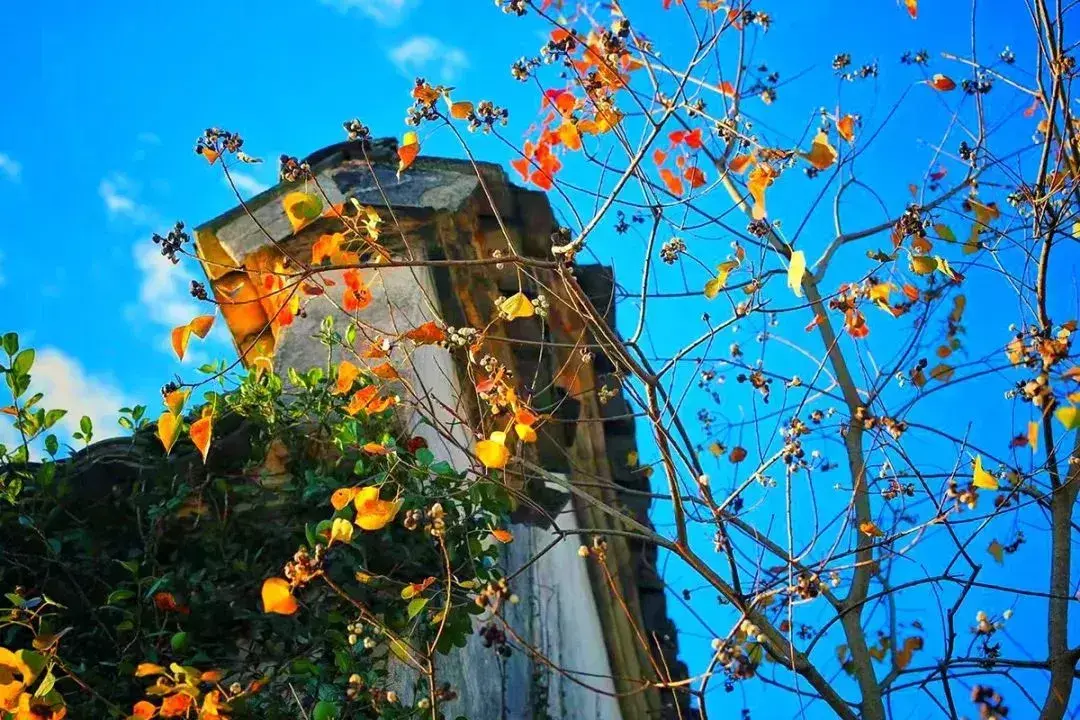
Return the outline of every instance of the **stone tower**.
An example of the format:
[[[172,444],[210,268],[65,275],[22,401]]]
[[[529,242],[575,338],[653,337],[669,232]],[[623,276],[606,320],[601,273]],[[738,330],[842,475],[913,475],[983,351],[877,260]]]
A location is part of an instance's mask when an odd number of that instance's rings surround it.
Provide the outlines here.
[[[574,488],[527,475],[511,479],[527,498],[516,510],[515,541],[505,547],[505,567],[521,600],[506,616],[522,642],[535,647],[536,654],[519,652],[503,662],[474,635],[467,649],[445,661],[438,674],[458,688],[460,697],[446,712],[479,720],[511,718],[625,719],[690,716],[683,695],[654,685],[665,676],[684,677],[686,668],[677,661],[675,631],[667,616],[663,586],[655,572],[656,548],[608,534],[606,569],[578,557],[578,547],[593,536],[625,526],[592,498],[648,523],[648,477],[628,466],[627,457],[635,450],[634,423],[620,394],[601,404],[597,391],[615,369],[601,353],[588,355],[592,342],[577,315],[557,310],[567,304],[554,301],[547,323],[506,323],[488,337],[501,339],[498,358],[538,392],[537,406],[559,407],[558,418],[545,426],[529,460]],[[355,200],[378,211],[383,220],[381,241],[392,253],[396,266],[364,271],[375,300],[365,309],[363,334],[392,336],[431,320],[452,327],[483,326],[492,315],[497,298],[515,293],[519,282],[512,268],[467,263],[505,249],[508,235],[522,255],[551,261],[552,211],[544,194],[511,185],[499,165],[422,157],[398,178],[396,144],[390,139],[366,145],[356,142],[329,146],[308,157],[314,185],[330,204]],[[196,229],[196,249],[239,353],[247,363],[257,356],[271,356],[277,371],[325,364],[325,349],[314,337],[324,316],[333,315],[339,328],[351,321],[324,297],[310,297],[305,312],[286,328],[269,327],[276,307],[260,293],[254,278],[285,257],[311,258],[311,246],[335,218],[320,219],[294,233],[281,199],[303,183],[282,183]],[[436,456],[462,469],[471,464],[462,450],[474,441],[454,416],[476,417],[475,398],[460,391],[465,377],[449,350],[426,345],[398,363],[414,394],[407,404],[424,409],[400,418],[414,433],[425,437]],[[605,266],[577,266],[573,273],[596,311],[613,327],[613,278]],[[537,278],[555,297],[566,290],[555,271],[540,271]],[[343,289],[340,270],[323,273]],[[542,653],[561,671],[535,659]]]

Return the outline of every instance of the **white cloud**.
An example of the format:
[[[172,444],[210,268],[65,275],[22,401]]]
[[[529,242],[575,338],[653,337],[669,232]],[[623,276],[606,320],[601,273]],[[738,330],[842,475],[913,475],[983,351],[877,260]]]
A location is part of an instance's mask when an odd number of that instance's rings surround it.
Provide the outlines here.
[[[232,180],[240,194],[246,198],[256,195],[268,189],[269,186],[259,181],[251,175],[233,170],[229,170]],[[223,177],[223,182],[231,189],[227,179]]]
[[[117,218],[122,217],[141,225],[153,225],[157,223],[157,217],[152,209],[139,203],[136,199],[138,188],[124,175],[117,173],[100,181],[98,190],[110,217]]]
[[[107,379],[88,374],[78,360],[55,348],[47,347],[38,350],[31,374],[31,391],[44,393],[41,407],[63,409],[68,411],[58,426],[69,433],[78,431],[80,418],[87,415],[93,423],[95,439],[118,435],[121,430],[117,423],[119,408],[133,404],[120,389]]]
[[[402,73],[411,78],[420,75],[435,75],[438,82],[452,82],[461,71],[469,67],[468,58],[461,49],[449,46],[431,36],[414,36],[390,51],[389,57]]]
[[[194,300],[189,294],[188,278],[182,270],[161,254],[158,245],[145,241],[137,244],[134,249],[135,261],[142,277],[139,287],[139,301],[137,306],[130,308],[133,312],[158,324],[170,328],[187,323],[195,316],[201,314]]]
[[[21,179],[22,165],[10,156],[4,153],[0,153],[0,175],[4,175],[10,180],[18,183]]]
[[[319,0],[322,4],[330,6],[344,13],[354,9],[373,19],[377,23],[389,26],[399,24],[413,7],[417,4],[419,0]]]

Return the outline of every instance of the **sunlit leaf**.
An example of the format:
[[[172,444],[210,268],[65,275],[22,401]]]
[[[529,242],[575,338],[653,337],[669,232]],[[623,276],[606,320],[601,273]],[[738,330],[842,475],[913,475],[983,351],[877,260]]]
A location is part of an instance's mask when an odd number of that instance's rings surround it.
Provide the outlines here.
[[[398,147],[397,152],[399,159],[399,164],[397,172],[399,176],[403,172],[411,166],[415,160],[420,150],[420,145],[418,136],[415,131],[409,131],[404,134],[402,142]]]
[[[298,231],[311,222],[319,217],[322,211],[322,201],[319,196],[310,193],[299,191],[294,191],[285,195],[282,200],[283,207],[294,233]]]
[[[885,533],[873,521],[867,520],[859,523],[859,531],[871,538],[877,538],[884,537]]]
[[[829,142],[826,133],[819,131],[813,140],[810,152],[803,155],[806,160],[818,170],[825,170],[835,163],[838,155],[836,150]]]
[[[1033,452],[1037,450],[1039,434],[1039,424],[1034,421],[1030,421],[1027,426],[1027,442]]]
[[[502,301],[498,306],[500,312],[503,317],[511,320],[519,318],[526,318],[531,317],[535,314],[534,307],[530,299],[521,292],[519,292]]]
[[[730,273],[740,265],[738,261],[733,260],[722,263],[717,266],[717,275],[705,283],[704,290],[704,294],[707,299],[713,300],[726,285],[727,279]]]
[[[446,332],[433,321],[429,321],[405,333],[401,336],[420,345],[434,344],[445,341],[447,337]]]
[[[354,499],[354,503],[357,512],[355,520],[356,525],[364,530],[373,531],[381,529],[390,523],[396,515],[402,503],[400,499],[391,501],[381,500],[379,496],[380,492],[379,487],[369,486],[360,489]]]
[[[998,479],[992,474],[984,470],[981,459],[981,455],[976,455],[973,474],[973,485],[978,488],[989,490],[997,490],[999,487]]]
[[[285,579],[275,577],[266,579],[263,584],[261,592],[264,612],[288,615],[295,614],[299,607],[297,600],[292,594],[290,585]]]
[[[918,0],[903,0],[908,13],[912,19],[917,19],[918,11]]]
[[[928,83],[936,90],[944,92],[950,91],[956,88],[956,83],[948,77],[939,73],[934,75]]]
[[[459,119],[467,119],[474,111],[474,106],[472,102],[464,101],[459,101],[451,104],[450,109],[450,114],[452,118]]]
[[[855,117],[849,114],[841,117],[836,124],[838,133],[840,137],[850,143],[854,143],[855,133]]]
[[[210,447],[212,435],[212,415],[208,414],[192,423],[189,430],[189,434],[193,443],[199,451],[205,464]]]
[[[497,431],[491,433],[488,439],[480,441],[476,444],[475,450],[477,457],[484,466],[490,469],[499,469],[504,468],[509,458],[509,451],[505,445],[505,433]]]
[[[348,360],[342,360],[338,366],[335,387],[331,390],[331,394],[340,395],[348,393],[351,389],[355,381],[359,376],[360,372],[359,368]]]
[[[792,290],[796,297],[803,297],[802,285],[804,277],[806,273],[806,260],[804,250],[792,251],[788,268],[787,277],[788,287]]]
[[[529,425],[521,423],[515,423],[514,428],[516,434],[521,441],[527,443],[533,443],[537,441],[538,437],[536,431]]]
[[[156,433],[164,448],[167,456],[170,452],[180,434],[181,424],[181,420],[179,416],[169,412],[165,412],[160,416],[157,424]]]
[[[350,521],[344,518],[333,518],[331,526],[329,538],[329,545],[338,542],[347,544],[351,542],[353,537],[354,527]]]
[[[931,274],[938,269],[938,263],[937,258],[923,255],[913,255],[910,260],[910,265],[913,272],[920,275],[927,275]]]
[[[1055,416],[1062,424],[1067,431],[1076,430],[1080,425],[1080,407],[1076,406],[1069,406],[1065,407],[1061,407],[1055,411]]]
[[[765,201],[765,191],[773,182],[778,173],[770,165],[758,163],[748,176],[747,186],[754,203],[752,213],[754,219],[760,220],[766,216]]]
[[[491,530],[491,534],[494,539],[501,543],[509,543],[513,541],[514,537],[512,532],[505,529],[497,528]]]

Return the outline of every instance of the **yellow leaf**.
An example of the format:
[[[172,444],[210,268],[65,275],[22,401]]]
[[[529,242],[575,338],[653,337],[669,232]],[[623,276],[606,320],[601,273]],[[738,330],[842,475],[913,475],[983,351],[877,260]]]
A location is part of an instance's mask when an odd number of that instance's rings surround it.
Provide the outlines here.
[[[714,299],[725,286],[730,273],[739,266],[739,262],[735,260],[731,260],[717,265],[717,275],[706,283],[704,289],[704,295],[709,300]]]
[[[189,327],[192,333],[201,339],[205,338],[212,327],[215,317],[214,315],[204,315],[196,317],[189,322]]]
[[[639,461],[639,455],[637,451],[629,451],[627,454],[626,463],[628,467],[632,468],[637,466]]]
[[[353,524],[346,519],[341,517],[333,519],[331,527],[329,543],[340,542],[347,543],[351,542],[353,535]]]
[[[860,532],[872,538],[884,537],[885,533],[872,521],[864,521],[860,523],[859,528]]]
[[[772,166],[765,164],[757,164],[750,173],[747,180],[747,186],[754,203],[751,216],[756,220],[764,219],[766,215],[764,192],[773,182],[778,173]]]
[[[514,428],[515,432],[521,441],[527,443],[533,443],[537,441],[538,437],[536,431],[529,425],[520,422],[515,424]]]
[[[973,476],[973,483],[975,487],[988,490],[996,490],[1000,487],[998,481],[995,476],[983,469],[981,455],[977,455],[975,461]]]
[[[281,578],[269,578],[264,581],[261,591],[264,613],[274,613],[286,615],[293,615],[298,609],[298,602],[292,594],[289,583]]]
[[[189,430],[190,437],[193,443],[200,452],[205,464],[208,454],[212,433],[212,416],[208,414],[192,423]]]
[[[382,529],[393,520],[401,506],[401,500],[387,501],[379,499],[379,487],[368,486],[360,489],[355,497],[354,502],[357,512],[355,522],[361,529],[371,531]]]
[[[910,262],[912,271],[920,275],[927,275],[931,274],[938,269],[938,262],[935,257],[923,256],[912,256]]]
[[[792,251],[787,276],[788,285],[796,296],[800,298],[803,296],[802,288],[802,284],[806,271],[806,262],[804,250]]]
[[[484,466],[490,469],[501,469],[505,466],[509,458],[509,451],[505,446],[505,433],[496,431],[491,433],[489,439],[479,441],[476,445],[475,450],[477,457]]]
[[[990,555],[1000,564],[1004,564],[1004,546],[999,541],[995,539],[990,544],[987,550]]]
[[[725,450],[723,446],[716,442],[712,442],[708,447],[709,452],[714,456],[718,458],[722,456]]]
[[[172,391],[164,396],[164,403],[169,412],[175,415],[179,416],[190,393],[189,389],[184,388]]]
[[[322,210],[322,200],[317,196],[308,192],[295,191],[285,195],[282,201],[285,212],[294,233],[298,231],[312,221],[320,217]]]
[[[162,443],[164,447],[166,455],[169,454],[179,435],[181,427],[181,421],[180,417],[169,412],[165,412],[160,416],[157,424],[156,435]]]
[[[1055,411],[1055,416],[1064,426],[1067,431],[1071,431],[1080,427],[1080,407],[1073,406],[1062,407]]]
[[[1039,426],[1037,422],[1032,421],[1028,423],[1027,433],[1028,443],[1032,451],[1037,451],[1039,432]]]
[[[534,316],[534,308],[532,302],[521,291],[502,301],[499,306],[500,313],[506,318],[512,320],[518,318],[525,318]]]
[[[829,143],[827,135],[819,130],[812,143],[811,151],[803,155],[817,170],[825,170],[835,163],[837,156],[837,151]]]
[[[505,529],[492,529],[491,532],[492,536],[499,542],[504,544],[512,542],[514,538],[513,533]]]
[[[420,147],[419,141],[417,133],[413,131],[409,131],[404,134],[402,143],[398,148],[397,152],[399,159],[398,176],[411,166],[418,154]]]

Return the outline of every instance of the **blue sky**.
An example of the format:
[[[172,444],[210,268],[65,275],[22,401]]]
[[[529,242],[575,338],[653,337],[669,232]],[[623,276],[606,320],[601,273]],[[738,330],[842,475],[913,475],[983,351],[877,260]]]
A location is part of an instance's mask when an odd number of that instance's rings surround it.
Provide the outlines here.
[[[400,135],[414,75],[457,86],[455,97],[494,100],[514,113],[507,137],[520,142],[540,103],[535,89],[510,78],[509,63],[536,52],[543,39],[540,25],[504,15],[491,3],[426,0],[301,0],[79,3],[63,0],[40,10],[22,6],[19,27],[0,47],[10,111],[0,115],[0,298],[6,326],[39,350],[38,385],[58,405],[93,417],[100,431],[116,430],[113,410],[129,402],[157,406],[157,389],[175,373],[188,373],[202,360],[231,355],[222,326],[180,366],[166,344],[168,330],[199,313],[186,288],[201,273],[191,265],[171,268],[148,238],[182,219],[191,228],[236,204],[219,173],[193,154],[194,140],[211,124],[242,133],[247,152],[268,162],[239,169],[236,178],[248,196],[274,183],[278,154],[302,155],[342,139],[341,122],[357,116],[379,136]],[[861,178],[894,210],[907,203],[907,183],[923,184],[927,173],[943,162],[957,176],[960,166],[934,157],[944,136],[951,151],[962,137],[948,124],[954,110],[970,114],[971,104],[958,93],[944,97],[919,84],[921,72],[896,62],[903,51],[927,48],[935,58],[929,70],[963,77],[963,71],[938,59],[939,52],[970,52],[968,3],[925,1],[916,22],[893,0],[773,2],[774,26],[754,50],[754,59],[795,80],[769,108],[750,102],[747,111],[777,146],[804,143],[818,107],[842,107],[863,115],[863,129],[881,128],[871,149],[855,161]],[[971,435],[999,450],[1026,420],[999,399],[1011,381],[1001,376],[986,398],[946,394],[929,404],[922,419],[932,423],[959,402],[979,412]],[[1022,67],[1032,66],[1032,49],[1021,15],[1006,19],[998,3],[984,3],[977,20],[977,50],[985,60],[1011,45]],[[615,266],[618,279],[634,287],[641,272],[640,240],[603,231],[589,246],[594,256]],[[770,209],[792,232],[822,187],[798,176],[771,189]],[[675,63],[684,49],[659,0],[624,3],[626,10]],[[661,355],[687,341],[665,318],[696,317],[711,306],[698,299],[678,306],[653,303],[648,340]],[[1015,94],[999,93],[987,97],[988,114],[1003,121],[996,134],[1008,149],[1023,146],[1033,126],[1019,115],[1026,103]],[[993,332],[971,339],[974,358],[1008,339],[992,309],[1000,303],[999,286],[968,284],[968,301]],[[707,656],[709,636],[674,597],[671,609],[683,629],[683,654],[696,669]],[[874,82],[839,83],[828,67],[835,52],[851,52],[856,65],[878,60],[881,74]],[[831,207],[814,211],[798,245],[814,258],[832,236]],[[845,221],[853,228],[885,219],[875,200],[864,192],[844,202]],[[865,269],[861,246],[828,275],[829,288]],[[478,136],[471,147],[483,159],[506,163],[511,157],[499,141]],[[448,134],[424,135],[424,154],[461,155]],[[1024,566],[1034,573],[1044,572],[1040,545],[1035,540],[1025,547]],[[736,717],[739,705],[717,691],[713,717]],[[753,415],[744,398],[722,408],[729,421]],[[682,274],[659,268],[662,289],[682,290]],[[569,160],[565,177],[596,182],[579,161]],[[740,685],[752,703],[762,697],[763,685]],[[623,330],[632,328],[636,308],[620,309]],[[1055,301],[1075,313],[1075,290]],[[676,375],[679,388],[697,374],[693,367]],[[987,576],[1006,578],[1010,568],[989,567]],[[690,270],[689,287],[699,288],[706,278]],[[761,512],[776,513],[775,499],[764,498]],[[943,449],[942,467],[951,465],[956,450]],[[1075,271],[1075,256],[1060,271],[1062,279]],[[883,358],[896,339],[881,335]],[[694,600],[696,610],[707,614],[716,606]],[[703,398],[693,398],[688,407],[711,407]],[[723,355],[730,340],[724,339],[711,354]],[[1041,635],[1032,653],[1044,653]],[[643,462],[656,458],[643,446]]]

